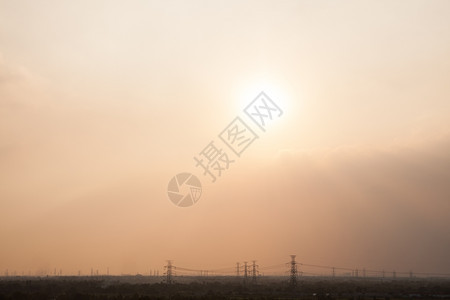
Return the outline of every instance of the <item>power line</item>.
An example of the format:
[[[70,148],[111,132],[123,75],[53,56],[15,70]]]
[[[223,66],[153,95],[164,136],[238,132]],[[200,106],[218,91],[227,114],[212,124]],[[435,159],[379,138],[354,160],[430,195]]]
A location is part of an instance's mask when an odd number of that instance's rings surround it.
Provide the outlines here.
[[[296,262],[295,255],[291,255],[291,261],[286,263],[259,267],[254,260],[251,266],[247,262],[241,263],[237,262],[234,267],[227,267],[215,269],[196,269],[174,266],[169,260],[165,267],[166,271],[166,282],[173,283],[174,269],[182,273],[179,274],[193,275],[198,274],[201,276],[219,274],[226,276],[235,276],[238,278],[242,276],[245,283],[247,283],[251,275],[252,281],[255,282],[260,271],[266,271],[270,274],[285,274],[289,273],[289,280],[292,285],[297,285],[298,275],[299,275],[298,264],[303,268],[301,274],[315,276],[329,276],[336,277],[340,276],[367,277],[371,277],[376,276],[382,278],[386,278],[386,272],[383,270],[375,270],[363,268],[362,269],[321,265]],[[450,277],[450,273],[437,273],[415,272],[410,271],[406,272],[398,272],[394,270],[392,273],[392,278],[396,278],[400,275],[403,277],[415,278],[418,276],[430,276]],[[316,268],[330,270],[325,273],[310,272],[308,268]]]

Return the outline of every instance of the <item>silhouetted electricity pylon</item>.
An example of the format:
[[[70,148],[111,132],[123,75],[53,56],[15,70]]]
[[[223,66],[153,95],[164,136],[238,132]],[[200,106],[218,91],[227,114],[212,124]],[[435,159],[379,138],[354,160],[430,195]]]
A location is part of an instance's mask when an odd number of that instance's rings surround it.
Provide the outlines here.
[[[165,266],[166,272],[166,283],[168,284],[172,284],[173,282],[173,269],[172,262],[171,260],[167,260],[167,265]]]
[[[256,284],[257,274],[257,269],[258,265],[256,265],[256,261],[254,260],[253,259],[252,268],[252,280],[253,284]]]
[[[238,261],[236,264],[236,276],[239,277],[240,275],[240,265]]]
[[[295,260],[296,256],[297,255],[291,255],[290,270],[290,284],[292,287],[296,287],[297,285],[297,264]]]

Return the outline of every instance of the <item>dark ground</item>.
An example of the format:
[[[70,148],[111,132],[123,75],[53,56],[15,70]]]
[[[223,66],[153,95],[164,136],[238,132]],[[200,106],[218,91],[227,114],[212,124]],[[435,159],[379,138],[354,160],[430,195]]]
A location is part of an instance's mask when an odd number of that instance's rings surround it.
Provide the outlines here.
[[[162,283],[160,279],[142,276],[67,277],[4,277],[0,279],[0,299],[165,299],[392,299],[450,299],[450,279],[403,279],[389,280],[362,278],[351,278],[303,277],[299,280],[296,289],[289,285],[286,277],[268,277],[258,278],[257,284],[252,284],[250,280],[246,285],[240,280],[230,277],[216,277],[200,278],[192,277],[176,278],[176,283],[169,285]]]

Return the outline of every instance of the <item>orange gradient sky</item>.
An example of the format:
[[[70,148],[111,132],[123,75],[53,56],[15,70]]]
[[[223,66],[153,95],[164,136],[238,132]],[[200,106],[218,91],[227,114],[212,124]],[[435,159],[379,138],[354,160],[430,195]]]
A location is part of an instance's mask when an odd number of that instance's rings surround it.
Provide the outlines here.
[[[284,263],[295,253],[299,262],[357,268],[450,273],[450,1],[25,1],[0,1],[0,272],[42,274],[61,268],[64,274],[89,273],[91,268],[114,274],[146,272],[157,269],[162,273],[166,258],[175,260],[175,265],[203,269],[234,266],[235,262],[257,260],[261,266]],[[192,159],[237,116],[243,116],[243,109],[262,89],[285,111],[282,117],[272,124],[214,184],[202,175]],[[188,208],[177,207],[167,198],[167,183],[178,172],[193,172],[203,182],[203,195],[197,204]]]

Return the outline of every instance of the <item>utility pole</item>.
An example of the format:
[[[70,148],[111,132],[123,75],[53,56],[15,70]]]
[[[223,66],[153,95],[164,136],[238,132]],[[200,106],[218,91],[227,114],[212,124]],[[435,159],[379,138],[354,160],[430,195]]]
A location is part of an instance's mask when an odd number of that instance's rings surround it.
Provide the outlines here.
[[[334,279],[335,275],[335,267],[333,267],[332,270],[332,276]]]
[[[236,276],[239,277],[240,275],[240,265],[238,261],[236,264]]]
[[[297,264],[295,260],[296,256],[297,255],[291,255],[290,270],[290,284],[292,287],[296,287],[297,285]]]

